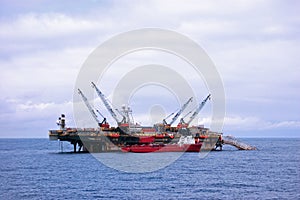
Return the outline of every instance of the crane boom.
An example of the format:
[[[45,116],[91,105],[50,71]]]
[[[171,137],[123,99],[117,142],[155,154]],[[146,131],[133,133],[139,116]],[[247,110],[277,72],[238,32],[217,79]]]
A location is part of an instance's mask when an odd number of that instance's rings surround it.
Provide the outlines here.
[[[102,113],[98,110],[95,111],[103,118],[105,118]]]
[[[188,124],[189,125],[194,119],[198,114],[204,106],[206,103],[208,99],[210,99],[211,94],[209,94],[199,105],[199,106],[192,115],[189,120],[186,124]]]
[[[95,120],[96,120],[97,123],[100,124],[100,121],[99,121],[97,116],[95,112],[94,111],[94,110],[89,103],[87,99],[80,89],[78,89],[78,92],[82,98],[85,104]]]
[[[164,119],[163,120],[163,124],[165,125],[169,124],[165,121],[174,114],[174,112],[170,114]]]
[[[100,124],[99,123],[100,127],[107,127],[108,129],[109,125],[106,120],[106,119],[99,110],[96,110],[98,113],[103,119],[101,123]],[[104,125],[105,126],[103,126],[103,125]]]
[[[91,84],[92,82],[92,87],[95,88],[96,91],[98,95],[107,109],[111,115],[115,120],[119,125],[119,121],[117,117],[117,116],[110,105],[107,101],[104,95],[92,81]]]
[[[119,109],[115,109],[123,118],[121,122],[121,123],[125,123],[126,121],[126,117]]]
[[[181,108],[172,119],[169,125],[172,125],[178,118],[181,114],[186,108],[191,101],[192,101],[193,97],[190,97],[189,99]]]

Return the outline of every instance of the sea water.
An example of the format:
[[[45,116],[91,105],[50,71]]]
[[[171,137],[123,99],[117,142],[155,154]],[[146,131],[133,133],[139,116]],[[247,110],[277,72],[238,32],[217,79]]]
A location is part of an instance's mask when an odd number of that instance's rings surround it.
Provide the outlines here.
[[[225,147],[223,151],[217,152],[210,152],[205,158],[200,158],[198,153],[185,153],[173,163],[162,169],[153,172],[143,173],[127,173],[113,169],[104,165],[89,153],[69,153],[73,147],[68,143],[64,143],[64,153],[60,153],[60,142],[44,139],[0,139],[0,199],[300,199],[300,139],[284,139],[243,139],[241,140],[257,147],[257,151],[239,151],[232,147]],[[157,156],[172,156],[173,153],[161,153]],[[114,153],[107,153],[107,156],[114,157]]]

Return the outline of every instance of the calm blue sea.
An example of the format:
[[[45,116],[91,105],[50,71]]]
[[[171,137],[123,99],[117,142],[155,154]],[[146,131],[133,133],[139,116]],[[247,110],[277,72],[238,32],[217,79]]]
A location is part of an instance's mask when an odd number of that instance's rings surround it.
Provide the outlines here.
[[[239,151],[227,146],[222,152],[211,152],[204,158],[200,159],[197,153],[186,153],[172,164],[163,169],[148,173],[126,173],[109,168],[102,164],[90,154],[59,153],[59,142],[42,139],[0,139],[0,199],[300,199],[300,139],[243,139],[241,140],[257,147],[259,151]],[[64,150],[69,151],[73,148],[68,143],[64,143]],[[168,157],[173,153],[163,153]],[[113,157],[113,154],[106,154]]]

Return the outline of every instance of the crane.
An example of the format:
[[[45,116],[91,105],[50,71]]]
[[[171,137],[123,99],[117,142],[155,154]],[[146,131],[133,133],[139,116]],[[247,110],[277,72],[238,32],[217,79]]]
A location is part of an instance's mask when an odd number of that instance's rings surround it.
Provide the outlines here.
[[[118,124],[119,124],[119,120],[118,120],[117,116],[110,105],[106,99],[104,95],[92,81],[91,84],[92,82],[92,87],[95,88],[96,91],[98,95],[107,109],[111,115],[115,120],[117,123]]]
[[[95,119],[99,126],[101,125],[100,121],[99,121],[97,116],[95,112],[94,111],[94,110],[89,103],[87,99],[80,89],[78,89],[78,93],[79,93],[88,109],[92,115],[94,119]]]
[[[209,94],[199,105],[198,107],[194,112],[190,118],[187,123],[185,123],[183,118],[181,118],[180,123],[183,123],[187,125],[188,126],[194,119],[199,113],[202,109],[208,100],[209,99],[210,99],[211,94]]]
[[[105,118],[102,113],[98,110],[96,110],[99,115],[104,118]]]
[[[115,109],[123,118],[121,122],[122,123],[126,123],[126,117],[119,109]]]
[[[99,110],[96,110],[98,113],[103,119],[103,120],[100,124],[101,127],[109,128],[109,125],[106,120],[106,116],[105,118]]]
[[[188,100],[181,108],[175,115],[172,119],[170,123],[168,125],[170,126],[176,121],[183,111],[187,108],[188,104],[192,101],[193,97],[190,97]],[[164,122],[165,124],[165,119],[163,120]]]
[[[170,114],[164,119],[163,120],[163,124],[165,125],[169,124],[165,121],[174,114],[174,112]]]

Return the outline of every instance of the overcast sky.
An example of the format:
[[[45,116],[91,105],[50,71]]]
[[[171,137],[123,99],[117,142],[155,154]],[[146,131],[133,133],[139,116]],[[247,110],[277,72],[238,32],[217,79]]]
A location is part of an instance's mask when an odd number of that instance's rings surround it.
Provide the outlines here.
[[[0,0],[0,93],[0,137],[47,137],[47,130],[56,128],[55,121],[60,113],[66,113],[69,125],[73,125],[72,115],[73,89],[79,70],[89,54],[103,42],[120,33],[136,29],[148,27],[154,27],[173,30],[187,36],[203,47],[215,64],[224,84],[226,99],[226,115],[223,133],[242,137],[300,137],[300,61],[299,57],[300,47],[299,29],[300,25],[300,1],[259,1],[253,0],[243,1],[112,1],[84,0],[80,1],[28,0],[21,1],[13,0]],[[209,103],[203,112],[203,117],[198,121],[209,127]],[[141,102],[136,96],[136,118],[140,117],[137,121],[143,121],[142,116]],[[102,90],[109,96],[112,85],[107,84]],[[200,99],[206,95],[206,91],[199,94]]]

